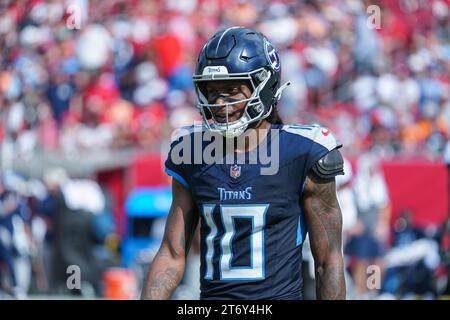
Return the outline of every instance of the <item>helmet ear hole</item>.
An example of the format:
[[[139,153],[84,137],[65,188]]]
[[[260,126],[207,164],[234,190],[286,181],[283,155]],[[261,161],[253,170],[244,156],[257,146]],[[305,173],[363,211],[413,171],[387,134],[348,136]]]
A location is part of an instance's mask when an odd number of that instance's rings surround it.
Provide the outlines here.
[[[259,104],[252,105],[247,108],[247,112],[251,118],[255,118],[260,115],[263,108],[263,107],[260,102]]]

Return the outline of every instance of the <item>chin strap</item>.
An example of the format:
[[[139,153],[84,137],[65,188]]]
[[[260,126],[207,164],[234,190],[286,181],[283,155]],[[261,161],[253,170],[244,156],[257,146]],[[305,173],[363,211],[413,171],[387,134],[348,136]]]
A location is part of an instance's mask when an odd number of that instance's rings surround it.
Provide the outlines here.
[[[277,101],[281,98],[282,93],[287,87],[291,85],[291,82],[289,81],[287,82],[281,86],[280,87],[277,91],[274,96],[276,102]]]

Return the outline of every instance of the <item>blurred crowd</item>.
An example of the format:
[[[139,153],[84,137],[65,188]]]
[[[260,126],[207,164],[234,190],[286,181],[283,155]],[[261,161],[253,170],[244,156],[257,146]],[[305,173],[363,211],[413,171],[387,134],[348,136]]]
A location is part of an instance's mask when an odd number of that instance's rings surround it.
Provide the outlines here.
[[[342,141],[349,156],[371,150],[385,157],[396,155],[439,158],[450,133],[450,4],[447,0],[411,1],[390,0],[380,1],[364,1],[348,0],[322,1],[167,0],[163,1],[117,0],[96,2],[84,0],[23,1],[2,1],[0,8],[0,143],[12,154],[30,158],[36,150],[50,151],[59,150],[70,154],[90,150],[112,149],[133,146],[157,148],[173,129],[200,119],[196,109],[191,79],[197,54],[206,39],[219,29],[232,25],[252,26],[266,34],[281,51],[284,78],[292,81],[293,85],[286,93],[280,107],[281,114],[292,122],[321,122],[333,129]],[[370,5],[378,5],[379,12],[367,10]]]
[[[425,158],[441,161],[450,133],[450,0],[386,0],[370,1],[348,0],[271,1],[231,0],[117,0],[99,1],[77,0],[7,0],[0,2],[0,169],[11,168],[16,160],[32,161],[37,154],[55,152],[69,156],[130,148],[159,151],[162,143],[167,142],[173,129],[200,121],[191,79],[197,55],[206,40],[219,29],[233,25],[252,26],[266,34],[280,50],[284,79],[292,81],[292,86],[286,90],[279,107],[282,118],[301,123],[318,122],[331,128],[344,145],[343,153],[350,158],[369,153],[379,158]],[[105,244],[114,232],[108,221],[107,202],[93,182],[78,185],[92,191],[96,209],[73,206],[60,187],[71,179],[58,170],[39,180],[27,180],[26,187],[3,172],[0,184],[0,248],[2,253],[1,270],[8,270],[9,294],[24,295],[34,285],[37,292],[48,292],[59,281],[46,279],[44,245],[57,236],[56,218],[51,215],[60,212],[83,211],[86,219],[78,221],[79,225],[96,223],[94,217],[103,217],[97,236],[87,236],[98,259],[85,257],[80,260],[99,261],[92,274],[115,262]],[[348,251],[356,293],[364,295],[362,282],[368,253],[373,261],[385,255],[383,244],[388,242],[389,201],[381,175],[369,173],[376,160],[362,160],[360,172],[342,185],[348,206]],[[408,277],[400,279],[391,270],[392,280],[388,289],[395,293],[395,279],[403,285]],[[438,236],[410,231],[410,241]],[[406,212],[399,223],[399,230],[411,231]],[[36,271],[39,279],[35,284],[28,276]],[[431,270],[436,271],[441,264],[430,262]],[[99,287],[94,280],[93,290],[99,294]],[[20,235],[31,241],[17,240]]]

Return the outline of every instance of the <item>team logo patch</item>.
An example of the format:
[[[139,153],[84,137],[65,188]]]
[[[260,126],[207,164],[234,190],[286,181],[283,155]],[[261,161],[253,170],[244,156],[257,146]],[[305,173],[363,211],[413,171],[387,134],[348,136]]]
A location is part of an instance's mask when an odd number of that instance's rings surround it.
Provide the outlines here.
[[[239,178],[241,174],[241,166],[236,165],[232,165],[230,169],[230,176],[235,179]]]
[[[267,40],[265,40],[265,51],[266,57],[269,62],[274,70],[278,71],[280,68],[280,60],[277,52],[274,46]]]

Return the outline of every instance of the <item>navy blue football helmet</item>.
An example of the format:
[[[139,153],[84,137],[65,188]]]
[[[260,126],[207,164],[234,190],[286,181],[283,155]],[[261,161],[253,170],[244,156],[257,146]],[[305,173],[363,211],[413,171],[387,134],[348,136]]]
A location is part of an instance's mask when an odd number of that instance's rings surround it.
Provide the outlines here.
[[[250,123],[262,120],[269,116],[280,98],[282,92],[289,82],[280,87],[281,65],[278,51],[264,35],[252,29],[243,27],[232,27],[216,33],[209,39],[202,49],[199,55],[193,80],[198,98],[197,106],[200,110],[204,123],[209,130],[218,132],[227,137],[235,137],[243,133]],[[207,98],[206,87],[207,81],[223,81],[226,80],[247,80],[251,83],[252,94],[250,98],[236,101],[229,101],[224,104],[210,104]],[[227,115],[226,122],[217,122],[210,108],[228,106],[246,101],[246,107],[240,119],[229,123]]]

